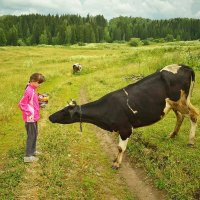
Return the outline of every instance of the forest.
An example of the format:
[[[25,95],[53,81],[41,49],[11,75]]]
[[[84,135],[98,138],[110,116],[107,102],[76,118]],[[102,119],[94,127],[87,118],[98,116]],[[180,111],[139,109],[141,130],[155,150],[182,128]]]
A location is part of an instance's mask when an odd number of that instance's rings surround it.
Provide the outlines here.
[[[78,15],[49,15],[31,14],[29,15],[14,16],[8,15],[4,16],[0,16],[0,46],[28,46],[41,44],[52,45],[68,45],[75,44],[84,45],[85,43],[118,42],[123,42],[128,41],[132,38],[139,38],[144,41],[147,40],[154,40],[158,42],[171,41],[178,41],[182,40],[184,41],[200,39],[200,19],[184,18],[179,18],[164,20],[154,20],[142,18],[124,17],[121,16],[110,20],[105,19],[103,15],[90,16],[89,14],[85,17]]]

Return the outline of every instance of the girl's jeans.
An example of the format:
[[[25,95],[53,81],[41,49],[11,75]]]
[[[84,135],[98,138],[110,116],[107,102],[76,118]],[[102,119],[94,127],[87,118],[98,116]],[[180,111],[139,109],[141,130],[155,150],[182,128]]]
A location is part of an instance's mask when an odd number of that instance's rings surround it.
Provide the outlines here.
[[[33,156],[36,150],[36,144],[38,132],[38,127],[37,122],[25,122],[25,126],[27,133],[26,149],[26,156]]]

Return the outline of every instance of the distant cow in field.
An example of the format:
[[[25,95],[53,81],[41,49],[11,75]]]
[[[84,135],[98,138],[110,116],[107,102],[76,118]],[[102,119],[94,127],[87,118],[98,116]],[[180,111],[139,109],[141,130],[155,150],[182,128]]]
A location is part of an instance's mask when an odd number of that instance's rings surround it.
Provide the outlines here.
[[[116,91],[109,93],[98,100],[82,105],[77,105],[75,101],[73,101],[61,110],[56,112],[49,117],[50,121],[54,123],[68,124],[78,122],[84,122],[93,124],[101,128],[111,132],[115,131],[119,133],[118,155],[113,164],[114,169],[119,168],[129,138],[132,133],[132,129],[152,124],[162,119],[171,109],[175,112],[177,119],[174,130],[170,134],[171,139],[177,135],[181,125],[185,116],[189,117],[191,124],[188,145],[194,145],[195,133],[197,124],[198,110],[191,104],[190,99],[195,79],[195,74],[192,68],[182,65],[173,64],[165,67],[162,69],[146,77],[139,81]]]
[[[82,69],[82,65],[78,63],[74,64],[73,65],[73,73],[76,73],[81,71]]]

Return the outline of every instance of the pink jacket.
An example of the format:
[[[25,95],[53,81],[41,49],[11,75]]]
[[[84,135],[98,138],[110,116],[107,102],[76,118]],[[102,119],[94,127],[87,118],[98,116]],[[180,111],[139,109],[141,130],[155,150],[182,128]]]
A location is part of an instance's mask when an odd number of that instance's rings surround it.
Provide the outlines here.
[[[35,122],[39,120],[40,116],[39,111],[39,107],[38,96],[36,92],[35,93],[35,88],[29,84],[26,89],[22,98],[18,104],[21,110],[23,115],[23,119],[25,122],[29,122],[29,118],[32,114],[33,118],[34,123]]]

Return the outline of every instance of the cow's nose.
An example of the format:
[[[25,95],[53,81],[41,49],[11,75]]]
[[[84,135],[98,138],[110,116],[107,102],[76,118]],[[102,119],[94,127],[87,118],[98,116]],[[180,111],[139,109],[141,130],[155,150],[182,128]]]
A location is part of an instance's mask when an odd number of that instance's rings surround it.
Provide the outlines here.
[[[52,123],[55,123],[54,119],[53,121],[53,116],[51,115],[50,114],[49,119]]]

